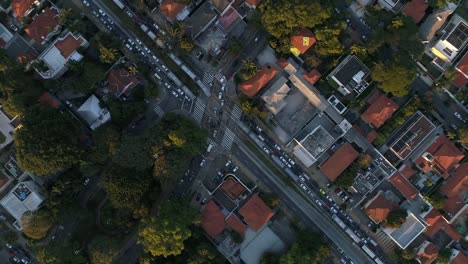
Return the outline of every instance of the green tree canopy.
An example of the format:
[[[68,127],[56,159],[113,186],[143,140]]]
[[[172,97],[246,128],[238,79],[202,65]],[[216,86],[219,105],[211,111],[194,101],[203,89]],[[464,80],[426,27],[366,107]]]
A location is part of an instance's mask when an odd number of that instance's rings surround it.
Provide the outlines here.
[[[22,122],[22,127],[15,132],[14,136],[14,140],[16,147],[16,154],[18,162],[22,169],[40,175],[44,175],[56,172],[60,170],[68,167],[81,161],[84,150],[83,145],[83,133],[77,122],[71,119],[69,113],[62,113],[54,109],[38,106],[29,109]]]
[[[315,35],[317,42],[314,48],[317,53],[322,56],[337,55],[343,53],[344,49],[342,42],[338,38],[341,32],[346,26],[345,22],[341,21],[336,23],[321,27],[315,30]]]
[[[30,238],[37,240],[44,238],[47,234],[49,230],[53,225],[52,219],[49,211],[42,209],[37,211],[24,213],[21,219],[22,228],[23,233]]]
[[[284,255],[280,257],[279,262],[281,264],[307,264],[305,263],[317,264],[322,263],[324,259],[330,255],[330,250],[329,246],[322,238],[320,234],[314,232],[308,231],[304,231],[297,233],[297,240]]]
[[[402,209],[397,209],[389,214],[388,218],[386,220],[386,226],[392,228],[399,228],[406,220],[407,214],[406,210]]]
[[[151,218],[146,220],[139,233],[140,241],[145,251],[155,257],[160,256],[167,257],[172,255],[175,256],[181,254],[184,249],[184,241],[191,237],[190,225],[199,222],[198,215],[195,209],[191,207],[186,201],[180,200],[171,200],[162,204],[157,218]]]
[[[101,46],[99,50],[100,53],[99,58],[101,62],[109,64],[112,64],[117,61],[119,54],[118,50],[113,48],[107,48],[103,46]]]
[[[115,238],[102,235],[96,235],[93,239],[88,245],[88,249],[90,258],[91,259],[91,263],[96,264],[106,264],[113,263],[113,258],[118,254],[119,246]]]
[[[194,47],[194,44],[192,40],[187,37],[182,37],[179,42],[180,47],[183,51],[188,52],[192,51]]]
[[[154,159],[151,154],[151,146],[146,142],[146,138],[143,136],[137,136],[125,135],[122,139],[119,150],[116,153],[113,160],[115,164],[118,164],[123,167],[130,168],[141,171],[147,170],[151,168],[154,162]]]
[[[402,96],[406,95],[409,91],[409,86],[416,76],[416,68],[408,68],[398,64],[394,63],[387,65],[382,63],[378,63],[373,69],[371,75],[372,80],[378,82],[381,89],[388,93],[391,93],[395,96]]]
[[[446,199],[443,194],[437,191],[432,194],[424,197],[434,208],[438,209],[442,209],[444,206],[445,201]]]
[[[121,135],[119,130],[112,123],[108,123],[101,126],[94,131],[94,135],[93,139],[94,143],[93,150],[88,156],[88,159],[93,162],[100,164],[104,164],[107,160],[113,158],[117,152],[120,146]]]
[[[457,132],[461,144],[468,144],[468,128],[466,127],[462,127],[458,129]]]
[[[449,248],[444,248],[440,250],[436,260],[437,260],[437,263],[446,264],[450,262],[450,258],[452,253],[452,250]]]

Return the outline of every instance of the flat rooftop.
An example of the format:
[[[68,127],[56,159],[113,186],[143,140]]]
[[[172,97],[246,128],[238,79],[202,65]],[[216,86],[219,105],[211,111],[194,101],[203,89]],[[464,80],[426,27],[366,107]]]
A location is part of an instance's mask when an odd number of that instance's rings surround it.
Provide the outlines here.
[[[299,142],[310,154],[316,158],[318,158],[323,152],[327,150],[330,145],[335,141],[334,137],[330,135],[327,130],[320,126],[318,126],[310,133],[303,139]]]
[[[405,222],[400,228],[388,231],[387,233],[394,242],[399,245],[402,249],[406,249],[419,235],[425,231],[426,227],[417,217],[412,214],[410,214],[407,218]]]

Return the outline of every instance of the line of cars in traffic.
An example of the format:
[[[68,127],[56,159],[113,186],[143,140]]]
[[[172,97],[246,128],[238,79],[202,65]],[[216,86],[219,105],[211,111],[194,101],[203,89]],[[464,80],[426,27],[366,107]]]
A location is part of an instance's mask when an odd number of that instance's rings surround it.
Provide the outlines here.
[[[31,261],[29,257],[29,255],[25,250],[18,246],[14,246],[10,244],[6,243],[5,246],[7,252],[10,257],[9,259],[11,263],[16,263],[27,264],[31,263]]]

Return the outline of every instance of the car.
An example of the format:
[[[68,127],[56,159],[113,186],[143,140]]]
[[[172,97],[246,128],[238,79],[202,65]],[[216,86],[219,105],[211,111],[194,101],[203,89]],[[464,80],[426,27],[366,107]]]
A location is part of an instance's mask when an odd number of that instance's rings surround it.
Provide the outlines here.
[[[11,258],[10,260],[15,263],[20,263],[20,259],[19,258],[15,256],[16,257]]]
[[[159,72],[162,70],[158,67],[156,67],[156,71]]]
[[[201,197],[201,193],[198,193],[195,200],[198,202],[199,201]]]
[[[307,188],[304,184],[300,184],[301,188],[306,191],[307,189]]]
[[[11,244],[7,243],[5,245],[6,248],[11,249],[12,249],[13,246]]]
[[[259,38],[257,36],[254,40],[254,42],[258,42]]]
[[[200,161],[200,167],[202,167],[205,163],[205,159],[202,159],[201,163]]]
[[[190,101],[191,101],[190,97],[189,97],[186,95],[184,96],[185,100]]]
[[[223,100],[222,98],[220,105],[223,106],[224,106],[225,102],[224,98]]]
[[[84,0],[83,3],[86,7],[89,7],[91,5],[86,1]]]
[[[361,38],[365,43],[366,41],[367,43],[368,39],[366,35],[362,35]]]
[[[86,186],[89,182],[90,180],[90,178],[86,178],[83,184],[84,185]]]
[[[320,188],[320,193],[322,193],[323,195],[327,195],[326,194],[325,190],[321,189]]]
[[[257,132],[262,132],[262,129],[258,126],[256,126],[256,129],[259,131]]]
[[[218,99],[221,100],[222,98],[223,93],[221,92],[219,92],[218,95]]]
[[[158,24],[154,23],[153,25],[156,30],[160,30],[160,28]]]
[[[203,56],[203,54],[200,50],[196,55],[196,58],[199,60],[201,60]]]
[[[289,158],[288,160],[291,165],[295,165],[295,162],[291,159]]]
[[[459,128],[454,124],[452,124],[450,125],[452,129],[456,130]]]
[[[224,84],[221,88],[221,92],[224,92],[225,90],[225,86]]]
[[[143,46],[144,49],[148,52],[150,52],[149,48],[147,46]]]
[[[462,117],[458,112],[455,112],[454,114],[458,119],[464,123],[465,123],[465,121]]]
[[[305,178],[301,176],[299,176],[300,181],[305,182]]]
[[[237,172],[239,168],[237,167],[238,166],[234,167],[232,171],[233,173]]]
[[[179,96],[175,91],[171,91],[172,94],[177,98]]]
[[[227,167],[231,165],[232,163],[232,161],[230,160],[228,160],[225,165],[225,167]]]
[[[181,94],[183,94],[182,90],[179,88],[177,88],[177,92]]]
[[[278,149],[276,150],[281,151],[281,147],[277,144],[274,145],[275,149]]]
[[[336,13],[339,13],[337,14],[341,13],[340,9],[339,9],[335,7],[334,9]]]
[[[126,15],[132,18],[133,17],[132,13],[128,10],[127,9],[125,13],[128,14]]]
[[[94,9],[92,12],[94,16],[99,17],[99,15]]]
[[[163,70],[167,72],[168,70],[168,68],[163,64],[160,66],[164,69]]]
[[[205,205],[207,201],[207,200],[208,199],[204,198],[201,203],[201,205]]]
[[[320,206],[322,206],[322,203],[317,199],[315,202]]]
[[[169,83],[165,82],[164,85],[169,89],[171,86]]]
[[[138,43],[140,45],[142,45],[141,39],[140,41],[138,38],[135,40],[137,44]]]
[[[103,10],[99,9],[98,10],[98,11],[100,14],[105,15],[105,12]]]
[[[338,186],[334,191],[335,193],[339,193],[341,190]]]
[[[265,147],[263,147],[264,152],[269,155],[270,154],[270,150],[269,150]]]

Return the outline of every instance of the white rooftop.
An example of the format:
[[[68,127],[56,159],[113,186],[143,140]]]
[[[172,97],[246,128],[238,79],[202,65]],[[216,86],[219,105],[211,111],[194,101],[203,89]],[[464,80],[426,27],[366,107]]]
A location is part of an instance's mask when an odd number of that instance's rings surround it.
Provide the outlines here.
[[[0,203],[19,223],[23,214],[28,211],[34,211],[38,209],[44,200],[41,194],[38,193],[39,187],[32,181],[25,181],[17,184],[0,202]]]
[[[0,142],[0,149],[1,149],[12,142],[13,138],[12,135],[15,129],[11,124],[11,120],[6,116],[4,112],[0,110],[0,133],[4,135],[5,139],[4,142]]]
[[[403,249],[406,249],[420,234],[426,230],[426,226],[413,214],[410,214],[407,218],[405,222],[400,228],[390,230],[386,228],[385,232],[389,235],[392,240]]]
[[[95,95],[91,95],[79,108],[77,111],[80,116],[86,121],[92,130],[93,130],[111,119],[110,112],[105,108],[101,108],[99,99]]]

